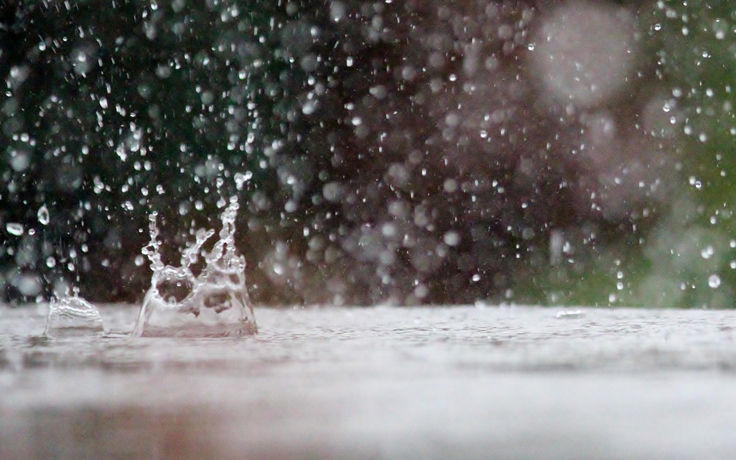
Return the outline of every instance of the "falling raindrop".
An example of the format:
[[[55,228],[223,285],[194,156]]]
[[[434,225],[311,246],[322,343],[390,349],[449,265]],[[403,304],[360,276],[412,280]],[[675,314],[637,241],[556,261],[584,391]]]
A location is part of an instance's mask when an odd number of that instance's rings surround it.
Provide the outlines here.
[[[721,279],[720,278],[717,274],[714,274],[709,276],[708,281],[708,285],[712,288],[714,289],[719,287],[721,283]]]
[[[6,231],[12,235],[19,236],[23,235],[24,231],[24,228],[22,224],[16,223],[7,223],[6,226]]]
[[[38,209],[37,216],[39,222],[43,225],[48,225],[50,221],[50,217],[49,212],[45,204]]]
[[[457,246],[460,242],[460,237],[458,233],[454,231],[446,232],[443,238],[444,242],[449,246]]]

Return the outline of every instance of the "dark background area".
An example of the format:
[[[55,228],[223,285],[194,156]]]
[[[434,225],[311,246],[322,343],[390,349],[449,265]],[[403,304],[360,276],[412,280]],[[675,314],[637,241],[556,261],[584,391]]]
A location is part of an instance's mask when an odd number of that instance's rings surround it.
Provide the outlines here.
[[[685,6],[651,2],[484,2],[243,1],[167,2],[92,0],[71,2],[4,2],[0,7],[0,75],[5,86],[0,101],[0,284],[5,301],[23,302],[43,299],[71,284],[94,301],[139,301],[150,283],[150,271],[139,250],[148,242],[147,213],[159,212],[166,258],[172,264],[197,227],[219,228],[217,201],[238,194],[242,204],[238,220],[238,249],[247,257],[250,294],[257,303],[417,304],[490,302],[615,304],[726,307],[736,281],[731,265],[732,122],[730,79],[734,74],[733,13],[699,1]],[[551,99],[535,68],[546,24],[563,8],[587,12],[591,18],[630,18],[635,55],[622,88],[609,98],[587,102]],[[675,117],[661,130],[647,125],[649,111]],[[20,223],[24,233],[5,230]]]

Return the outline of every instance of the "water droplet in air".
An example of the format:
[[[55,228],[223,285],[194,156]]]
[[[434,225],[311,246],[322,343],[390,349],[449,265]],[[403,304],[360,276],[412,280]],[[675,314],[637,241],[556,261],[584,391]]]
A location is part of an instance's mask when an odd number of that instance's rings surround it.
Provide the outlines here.
[[[234,175],[234,179],[236,183],[236,186],[237,190],[242,190],[243,184],[251,179],[253,175],[253,173],[249,171],[248,171],[243,174],[244,173],[237,173]]]
[[[444,242],[449,246],[457,246],[460,242],[460,236],[457,232],[453,231],[446,232],[443,238]]]
[[[23,235],[24,232],[24,228],[21,224],[17,223],[8,223],[7,222],[6,227],[7,232],[13,235],[18,236]]]
[[[46,206],[44,205],[39,208],[39,209],[37,213],[37,217],[39,222],[43,225],[48,225],[50,221],[50,217],[49,212]]]
[[[19,291],[22,295],[30,297],[38,295],[42,289],[43,283],[41,279],[38,275],[30,273],[25,273],[12,280],[11,282]]]
[[[719,287],[721,283],[721,280],[719,276],[715,274],[712,274],[708,279],[708,283],[710,287],[715,289]]]

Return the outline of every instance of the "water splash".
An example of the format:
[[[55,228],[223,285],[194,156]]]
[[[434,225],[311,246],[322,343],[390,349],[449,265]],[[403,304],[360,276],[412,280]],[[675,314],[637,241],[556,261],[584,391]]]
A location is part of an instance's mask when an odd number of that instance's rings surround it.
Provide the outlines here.
[[[149,226],[151,241],[142,251],[149,259],[153,273],[151,286],[146,294],[133,335],[137,336],[190,337],[229,337],[256,334],[257,327],[245,284],[245,258],[237,253],[234,242],[235,222],[239,205],[236,197],[232,197],[229,204],[221,216],[222,226],[218,240],[209,253],[204,250],[203,245],[216,232],[201,230],[197,232],[194,242],[182,252],[180,266],[165,265],[162,260],[156,212],[151,213]],[[193,273],[192,267],[201,255],[206,265],[197,276]]]
[[[49,312],[46,323],[46,327],[44,335],[51,338],[74,337],[80,336],[101,335],[104,333],[103,323],[98,310],[95,306],[78,296],[78,292],[76,289],[72,296],[66,295],[59,299],[53,298],[49,306]]]

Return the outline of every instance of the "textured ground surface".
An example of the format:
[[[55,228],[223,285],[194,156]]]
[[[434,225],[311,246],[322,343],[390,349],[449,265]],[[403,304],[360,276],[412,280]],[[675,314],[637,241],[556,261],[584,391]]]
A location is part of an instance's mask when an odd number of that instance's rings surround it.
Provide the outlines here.
[[[107,306],[100,310],[109,335],[51,340],[43,338],[45,306],[11,310],[0,306],[0,459],[91,458],[385,458],[634,459],[731,458],[736,449],[736,312],[695,310],[549,309],[522,307],[257,309],[260,335],[243,339],[131,339],[124,334],[132,329],[137,310],[131,306]]]

